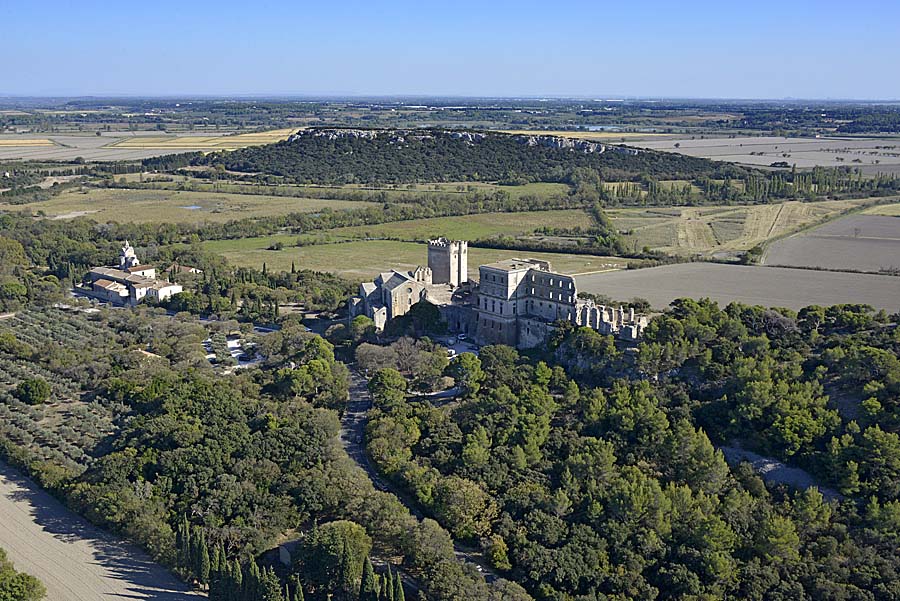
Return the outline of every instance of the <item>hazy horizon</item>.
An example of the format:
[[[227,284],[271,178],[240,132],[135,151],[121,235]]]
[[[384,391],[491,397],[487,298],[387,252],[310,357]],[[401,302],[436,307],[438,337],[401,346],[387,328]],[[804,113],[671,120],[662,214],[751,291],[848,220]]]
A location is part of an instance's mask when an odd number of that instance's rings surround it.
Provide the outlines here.
[[[19,5],[8,11],[0,52],[14,60],[6,62],[0,97],[242,97],[651,99],[892,101],[900,98],[900,81],[892,77],[900,51],[896,27],[900,6],[872,0],[860,0],[848,16],[847,5],[832,0],[783,3],[765,0],[744,6],[707,1],[671,3],[652,0],[635,6],[577,0],[555,9],[538,2],[492,2],[488,6],[466,0],[451,6],[403,1],[380,5],[350,1],[337,6],[277,0],[250,6],[232,1],[183,3],[162,0],[150,10],[132,4],[111,6],[96,0],[79,3],[77,12],[58,0]]]

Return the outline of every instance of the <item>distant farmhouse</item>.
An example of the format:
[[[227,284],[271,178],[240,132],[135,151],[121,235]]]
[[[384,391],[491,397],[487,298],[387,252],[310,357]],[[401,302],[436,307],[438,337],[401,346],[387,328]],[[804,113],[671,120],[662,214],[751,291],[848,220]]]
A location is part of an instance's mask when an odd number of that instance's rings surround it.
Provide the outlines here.
[[[538,346],[545,341],[558,321],[563,320],[626,340],[638,340],[647,324],[647,317],[619,307],[608,307],[578,298],[575,279],[571,276],[555,273],[548,262],[534,259],[510,259],[480,266],[478,284],[468,282],[467,242],[439,238],[428,243],[428,266],[409,271],[394,270],[380,274],[374,281],[360,284],[359,296],[350,300],[350,318],[363,314],[373,319],[377,330],[382,330],[389,320],[406,314],[416,302],[427,301],[439,307],[452,332],[469,334],[480,344],[498,343],[523,348]]]
[[[183,291],[182,286],[163,279],[157,279],[156,270],[153,266],[140,264],[133,248],[126,240],[120,254],[118,267],[96,267],[91,269],[89,274],[93,296],[120,305],[136,305],[145,299],[161,302]]]

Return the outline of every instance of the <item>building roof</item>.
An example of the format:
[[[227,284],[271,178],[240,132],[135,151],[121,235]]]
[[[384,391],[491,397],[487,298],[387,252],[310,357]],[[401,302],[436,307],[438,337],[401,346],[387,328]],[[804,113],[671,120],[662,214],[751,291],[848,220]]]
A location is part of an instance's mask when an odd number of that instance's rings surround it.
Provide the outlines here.
[[[408,273],[393,271],[389,276],[389,278],[383,280],[382,286],[387,290],[391,291],[403,285],[421,285],[421,283],[412,278]]]
[[[105,279],[129,285],[136,288],[163,287],[167,287],[174,284],[165,280],[160,280],[143,276],[144,275],[133,274],[116,268],[102,267],[96,267],[89,270],[94,274],[101,276]]]
[[[94,284],[102,288],[108,290],[119,291],[123,291],[127,288],[120,283],[112,281],[105,279],[99,279],[94,282]]]
[[[481,265],[480,268],[486,268],[503,271],[514,271],[532,269],[541,269],[542,263],[537,260],[531,259],[524,259],[512,258]]]
[[[155,267],[151,265],[136,265],[126,269],[127,272],[132,273],[138,272],[140,271],[155,270]]]

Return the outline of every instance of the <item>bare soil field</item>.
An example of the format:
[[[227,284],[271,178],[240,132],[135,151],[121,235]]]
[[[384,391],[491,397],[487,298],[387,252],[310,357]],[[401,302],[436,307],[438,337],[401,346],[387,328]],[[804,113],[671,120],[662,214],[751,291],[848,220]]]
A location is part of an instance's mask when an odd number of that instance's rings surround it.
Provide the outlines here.
[[[763,259],[764,264],[776,266],[807,267],[826,269],[841,269],[872,272],[887,271],[900,271],[900,217],[873,215],[851,215],[775,242],[767,250]]]
[[[234,132],[223,132],[217,136],[208,133],[169,135],[158,132],[144,132],[107,134],[99,136],[92,133],[81,135],[70,134],[62,135],[28,135],[0,134],[0,160],[72,160],[78,157],[91,161],[135,160],[180,152],[228,150],[270,143],[285,139],[296,129],[285,129],[263,132],[227,135]]]
[[[709,138],[705,139],[687,138],[672,138],[628,141],[634,146],[718,160],[758,166],[768,166],[775,162],[784,161],[799,168],[819,166],[847,166],[866,167],[868,171],[881,169],[887,171],[892,166],[900,166],[900,138],[791,138],[770,136],[761,137]]]
[[[48,200],[18,205],[5,205],[0,202],[0,209],[25,211],[46,216],[53,219],[64,219],[87,215],[100,222],[140,223],[155,222],[181,223],[225,222],[236,219],[281,215],[296,212],[309,212],[327,209],[337,210],[364,208],[373,204],[362,201],[349,201],[277,196],[166,190],[116,189],[100,189],[88,188],[83,192],[75,189],[66,191]]]
[[[810,305],[829,305],[847,303],[863,303],[891,311],[900,310],[900,277],[758,266],[747,266],[706,263],[687,263],[653,268],[580,276],[577,280],[579,290],[623,300],[638,297],[646,298],[655,309],[662,309],[677,298],[709,298],[723,305],[734,301],[755,305],[785,307],[797,310]]]
[[[47,601],[98,601],[128,599],[150,599],[156,601],[187,601],[205,597],[179,581],[163,567],[155,563],[143,552],[101,531],[66,508],[49,494],[5,464],[0,463],[0,543],[18,569],[39,578],[47,588]]]

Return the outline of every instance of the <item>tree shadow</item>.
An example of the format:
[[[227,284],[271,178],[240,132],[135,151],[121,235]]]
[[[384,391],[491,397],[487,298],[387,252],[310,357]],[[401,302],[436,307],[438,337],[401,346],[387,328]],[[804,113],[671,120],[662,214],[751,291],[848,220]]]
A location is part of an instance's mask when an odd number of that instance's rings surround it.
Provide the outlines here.
[[[72,544],[78,541],[87,541],[93,553],[93,564],[102,568],[106,580],[119,580],[127,593],[111,591],[101,598],[145,599],[155,601],[185,601],[203,596],[181,582],[168,570],[151,559],[146,553],[135,546],[124,542],[95,526],[66,507],[58,500],[12,467],[0,461],[0,480],[5,480],[15,485],[18,490],[5,494],[7,498],[21,506],[35,523],[56,539],[66,544]]]

